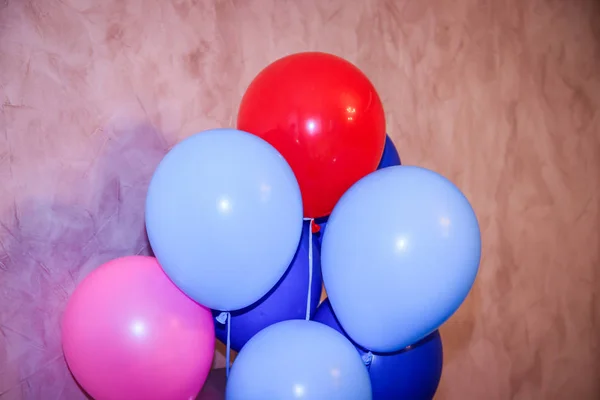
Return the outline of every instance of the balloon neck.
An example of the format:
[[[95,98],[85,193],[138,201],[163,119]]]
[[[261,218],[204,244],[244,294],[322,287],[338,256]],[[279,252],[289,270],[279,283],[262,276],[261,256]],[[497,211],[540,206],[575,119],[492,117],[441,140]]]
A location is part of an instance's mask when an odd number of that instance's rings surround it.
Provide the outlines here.
[[[214,319],[221,324],[225,324],[227,321],[229,313],[227,312],[222,312]]]
[[[321,228],[319,224],[317,224],[313,219],[312,221],[312,233],[315,234],[320,232]]]
[[[365,366],[369,367],[371,364],[373,360],[373,356],[372,352],[369,351],[369,352],[362,355],[362,359]]]
[[[311,231],[314,235],[314,233],[318,233],[320,231],[320,227],[316,222],[314,218],[304,217],[303,220],[307,222],[309,222]]]

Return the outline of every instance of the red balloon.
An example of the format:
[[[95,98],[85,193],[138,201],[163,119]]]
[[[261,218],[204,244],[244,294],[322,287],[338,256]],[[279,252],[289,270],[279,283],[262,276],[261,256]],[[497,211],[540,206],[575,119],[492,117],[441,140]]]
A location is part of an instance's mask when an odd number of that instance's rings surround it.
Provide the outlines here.
[[[305,217],[315,218],[329,215],[334,206],[347,189],[364,176],[376,170],[384,149],[385,139],[385,118],[381,101],[373,85],[361,71],[348,61],[333,55],[315,52],[294,54],[280,59],[263,69],[250,85],[242,99],[237,122],[238,129],[255,134],[273,145],[286,159],[296,175],[302,192]]]

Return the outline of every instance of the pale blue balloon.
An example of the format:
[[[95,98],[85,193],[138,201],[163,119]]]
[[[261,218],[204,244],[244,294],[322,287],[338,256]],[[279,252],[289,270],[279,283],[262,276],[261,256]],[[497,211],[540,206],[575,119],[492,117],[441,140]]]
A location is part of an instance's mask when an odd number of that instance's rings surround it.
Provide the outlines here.
[[[334,312],[345,331],[359,345],[372,351],[381,352],[397,351],[420,340],[435,330],[457,310],[471,289],[478,270],[481,253],[481,239],[477,218],[469,202],[457,187],[444,177],[427,169],[410,166],[393,166],[375,172],[360,180],[346,192],[335,207],[329,219],[322,245],[322,271],[324,283]]]
[[[146,227],[153,252],[168,276],[188,296],[209,308],[226,311],[244,308],[263,297],[281,278],[292,260],[299,243],[303,221],[301,193],[293,172],[284,158],[267,142],[249,133],[231,129],[214,129],[196,134],[179,143],[165,156],[154,173],[148,191],[146,205]]]
[[[301,320],[288,320],[270,326],[259,332],[244,346],[234,361],[227,383],[226,392],[226,400],[289,400],[293,399],[314,400],[372,400],[371,384],[368,371],[355,347],[343,335],[331,328],[318,322]]]

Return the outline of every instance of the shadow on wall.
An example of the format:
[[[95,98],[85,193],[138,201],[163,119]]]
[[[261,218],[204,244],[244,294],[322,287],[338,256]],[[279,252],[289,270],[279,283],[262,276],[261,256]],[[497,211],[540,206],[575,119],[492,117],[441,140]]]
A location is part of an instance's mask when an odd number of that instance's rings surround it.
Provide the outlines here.
[[[87,171],[68,170],[63,177],[57,177],[54,192],[19,201],[19,193],[12,193],[14,199],[2,202],[11,206],[0,211],[0,308],[0,397],[7,400],[23,398],[85,398],[74,382],[65,364],[60,343],[60,319],[68,298],[76,286],[90,271],[110,259],[131,254],[149,254],[150,250],[144,227],[144,204],[147,187],[154,169],[169,148],[161,135],[150,125],[129,124],[130,130],[108,126],[98,134],[106,136],[104,150],[97,161],[92,161]]]

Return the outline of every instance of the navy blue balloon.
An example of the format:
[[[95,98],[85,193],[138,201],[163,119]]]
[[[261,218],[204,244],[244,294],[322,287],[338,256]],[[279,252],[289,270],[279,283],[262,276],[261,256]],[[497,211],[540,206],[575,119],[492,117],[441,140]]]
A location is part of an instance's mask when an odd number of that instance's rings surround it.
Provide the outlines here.
[[[316,219],[315,222],[319,227],[318,240],[319,246],[321,246],[325,231],[327,225],[328,217],[321,217],[323,218]]]
[[[382,157],[377,169],[381,169],[393,166],[401,165],[401,162],[399,154],[394,144],[389,135],[386,135],[385,145]],[[319,225],[320,229],[319,238],[319,244],[321,244],[324,233],[327,223],[328,217],[323,217],[314,221]]]
[[[436,392],[441,378],[443,359],[443,352],[441,338],[438,330],[408,348],[398,352],[381,354],[373,353],[368,366],[374,400],[402,399],[419,400],[431,400]],[[328,299],[326,299],[318,308],[313,319],[330,327],[345,335],[354,345],[364,360],[368,360],[367,350],[363,349],[355,343],[346,335],[334,314]]]
[[[401,165],[401,161],[397,150],[394,144],[389,135],[386,135],[386,139],[383,154],[381,160],[377,169],[380,169],[388,167],[393,166]]]
[[[309,222],[304,222],[301,241],[291,264],[279,282],[265,296],[255,303],[243,309],[231,312],[230,347],[237,352],[257,333],[266,327],[285,320],[296,319],[305,319],[306,313],[309,279]],[[311,287],[311,316],[313,315],[319,303],[322,285],[320,258],[320,252],[317,245],[317,237],[313,234],[313,271]],[[214,310],[216,337],[225,344],[227,340],[227,325],[219,322],[215,318],[221,313]]]

